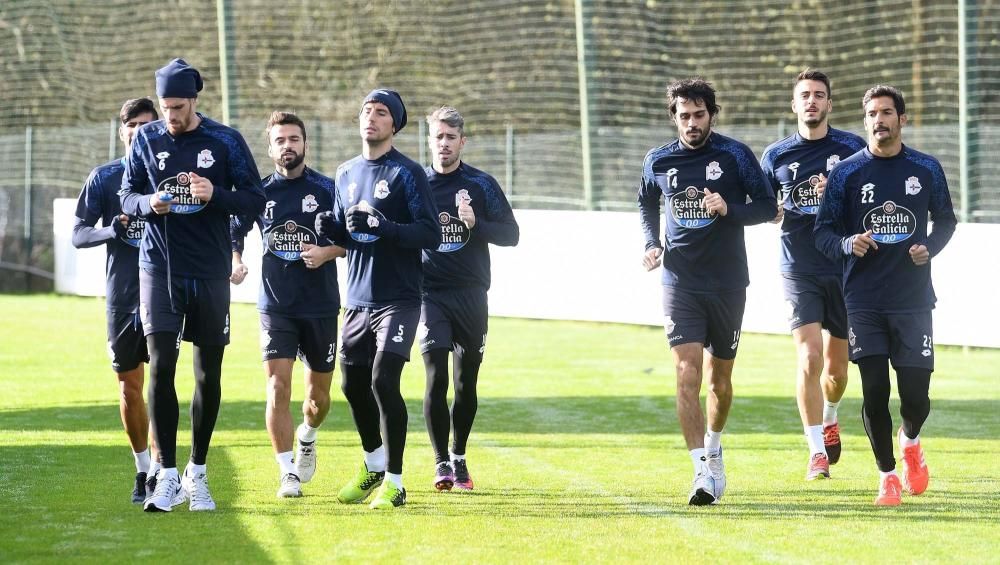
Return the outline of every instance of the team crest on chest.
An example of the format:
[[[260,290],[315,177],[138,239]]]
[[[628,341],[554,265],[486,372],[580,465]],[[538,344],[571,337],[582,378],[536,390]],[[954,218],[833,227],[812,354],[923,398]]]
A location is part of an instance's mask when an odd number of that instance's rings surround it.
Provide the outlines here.
[[[471,198],[467,189],[461,189],[455,193],[455,205],[457,209],[463,203],[467,204],[471,204]]]
[[[390,193],[389,188],[388,181],[384,179],[377,181],[374,190],[374,194],[375,198],[379,199],[383,199],[389,196]]]
[[[314,195],[309,194],[305,196],[302,200],[302,212],[307,213],[312,213],[318,209],[319,205]]]
[[[210,168],[215,162],[214,157],[209,149],[204,149],[198,154],[197,161],[197,168]]]
[[[840,162],[840,156],[835,154],[829,156],[827,160],[826,167],[826,171],[831,171],[834,166]]]
[[[715,180],[719,179],[723,175],[723,171],[718,161],[712,161],[707,165],[706,170],[706,180]]]
[[[165,170],[165,160],[170,157],[170,152],[162,151],[164,152],[157,153],[155,157],[158,161],[158,170]]]
[[[915,195],[919,193],[922,188],[918,178],[915,176],[911,176],[906,180],[905,185],[905,193],[908,195]]]
[[[353,203],[356,195],[357,186],[357,182],[352,182],[347,186],[348,194],[348,200]]]

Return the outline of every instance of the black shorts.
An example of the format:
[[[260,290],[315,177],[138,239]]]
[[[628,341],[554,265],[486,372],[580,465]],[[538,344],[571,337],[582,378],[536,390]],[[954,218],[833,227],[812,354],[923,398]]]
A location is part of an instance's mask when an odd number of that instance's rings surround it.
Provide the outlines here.
[[[746,299],[745,289],[712,293],[700,293],[692,292],[670,286],[663,286],[664,327],[670,347],[688,343],[702,343],[714,357],[726,360],[735,358],[739,342]]]
[[[349,365],[358,365],[371,366],[378,351],[390,352],[401,356],[408,362],[420,317],[420,308],[416,306],[386,306],[370,310],[359,310],[345,309],[340,355],[342,363]]]
[[[932,327],[932,312],[928,311],[905,313],[883,313],[866,311],[849,313],[850,324],[848,337],[850,361],[856,362],[862,358],[874,355],[888,355],[893,367],[912,367],[934,370],[933,334]]]
[[[141,364],[149,361],[149,356],[138,313],[108,311],[107,316],[107,343],[108,353],[112,362],[112,368],[115,372],[120,373],[131,371]]]
[[[319,318],[303,318],[260,312],[260,342],[263,361],[278,359],[293,359],[297,357],[311,370],[320,373],[332,372],[335,365],[335,357],[337,326],[337,317]]]
[[[459,355],[477,355],[481,360],[485,351],[488,328],[488,313],[487,290],[480,288],[427,291],[423,297],[418,335],[421,353],[442,348],[452,350]]]
[[[181,336],[183,340],[206,346],[228,345],[230,340],[230,283],[228,279],[212,280],[172,277],[171,286],[172,291],[168,291],[166,277],[155,276],[140,267],[139,273],[140,287],[140,316],[145,336],[166,331]]]
[[[847,314],[840,275],[803,275],[788,273],[782,273],[784,293],[788,307],[788,319],[792,330],[811,323],[820,323],[822,328],[828,330],[831,336],[841,339],[847,339]]]

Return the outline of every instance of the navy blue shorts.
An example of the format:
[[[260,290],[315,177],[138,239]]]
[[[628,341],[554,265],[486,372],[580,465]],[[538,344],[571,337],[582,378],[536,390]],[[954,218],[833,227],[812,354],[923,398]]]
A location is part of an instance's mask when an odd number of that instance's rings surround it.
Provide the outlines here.
[[[932,314],[930,310],[922,312],[904,313],[855,312],[849,314],[850,327],[848,336],[850,361],[856,362],[865,357],[876,355],[888,355],[893,367],[912,367],[934,370],[933,334],[932,327]]]
[[[128,372],[149,361],[149,357],[146,343],[138,313],[108,311],[107,316],[107,341],[108,353],[112,362],[112,369],[118,373]]]
[[[418,332],[421,353],[443,348],[452,350],[459,355],[477,355],[481,360],[485,351],[488,328],[488,311],[487,290],[478,287],[460,289],[432,290],[424,293],[421,311],[420,328]]]
[[[688,343],[702,343],[715,358],[727,360],[736,358],[746,300],[746,289],[712,293],[697,293],[669,286],[664,286],[663,296],[664,326],[670,347]]]
[[[335,366],[337,323],[337,317],[319,318],[303,318],[260,312],[260,342],[263,361],[278,359],[300,359],[310,370],[321,373],[332,372]]]
[[[387,306],[370,310],[359,310],[345,309],[340,356],[342,364],[372,366],[376,353],[380,351],[390,352],[399,355],[408,361],[420,318],[420,308],[416,306]]]
[[[848,332],[847,313],[842,288],[842,277],[838,275],[809,275],[782,273],[785,299],[789,309],[788,318],[792,330],[811,323],[820,323],[822,328],[828,330],[831,336],[846,340]]]
[[[224,346],[230,343],[230,283],[228,279],[213,280],[172,277],[169,292],[166,277],[153,275],[141,267],[139,271],[140,291],[140,317],[145,335],[164,332],[180,335],[182,339],[200,346]]]

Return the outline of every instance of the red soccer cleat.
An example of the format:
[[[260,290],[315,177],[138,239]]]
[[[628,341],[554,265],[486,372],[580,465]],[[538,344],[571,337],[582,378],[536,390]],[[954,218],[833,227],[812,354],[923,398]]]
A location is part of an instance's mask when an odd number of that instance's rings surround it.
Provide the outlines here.
[[[841,453],[841,444],[839,424],[836,422],[832,424],[824,426],[823,430],[824,442],[830,465],[835,464],[839,461]]]
[[[901,504],[901,486],[899,477],[895,474],[890,474],[882,478],[878,495],[875,500],[875,506],[897,506]]]
[[[826,479],[830,478],[829,464],[829,460],[827,456],[821,453],[815,453],[810,459],[806,475],[804,480],[811,481],[821,479]]]
[[[902,463],[903,467],[903,487],[909,494],[916,495],[922,494],[928,488],[929,478],[929,471],[927,467],[922,449],[919,443],[908,447],[903,447],[903,443],[904,435],[901,427],[898,433],[900,445]]]

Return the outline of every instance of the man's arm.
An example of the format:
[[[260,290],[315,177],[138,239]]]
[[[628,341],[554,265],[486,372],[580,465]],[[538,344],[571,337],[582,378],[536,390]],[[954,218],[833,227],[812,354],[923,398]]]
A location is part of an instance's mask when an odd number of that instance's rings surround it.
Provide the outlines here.
[[[262,183],[253,156],[241,135],[236,134],[232,137],[236,142],[229,155],[228,162],[227,176],[234,190],[224,187],[214,186],[208,201],[213,205],[220,207],[229,214],[255,217],[264,211],[266,200]]]
[[[124,222],[127,222],[127,216],[121,215],[112,225],[99,228],[94,227],[103,214],[102,206],[103,200],[101,181],[98,177],[96,168],[89,176],[78,198],[76,214],[76,221],[73,229],[72,244],[77,248],[86,248],[98,246],[117,237],[120,233],[124,233]]]
[[[637,200],[640,213],[640,220],[645,239],[645,250],[648,251],[653,248],[662,249],[660,238],[660,200],[662,196],[662,191],[656,183],[651,169],[646,162],[637,194]]]
[[[736,158],[739,165],[739,173],[743,183],[744,190],[751,200],[749,203],[743,202],[726,202],[727,211],[726,217],[745,226],[758,224],[774,220],[778,212],[775,194],[767,180],[756,158],[748,148],[741,147],[742,158]]]
[[[945,174],[938,162],[936,168],[929,205],[930,219],[932,223],[932,230],[926,241],[926,245],[930,258],[935,257],[946,245],[950,240],[956,228],[957,220],[954,212],[949,189]]]
[[[333,244],[338,246],[345,247],[349,238],[347,234],[345,219],[345,212],[338,197],[335,184],[327,189],[333,202],[333,210],[319,213],[315,217],[314,226],[318,236],[326,239]]]
[[[848,231],[844,223],[843,210],[845,195],[845,176],[835,168],[830,174],[823,197],[821,200],[814,229],[815,243],[818,250],[831,260],[839,261],[852,253],[850,242],[851,237],[846,237]],[[845,242],[849,244],[845,248]]]
[[[493,178],[489,177],[482,180],[481,186],[483,187],[485,196],[486,217],[475,221],[475,230],[489,243],[500,246],[516,246],[519,241],[519,228],[510,205],[498,183]]]
[[[147,217],[155,213],[151,199],[151,195],[148,173],[143,157],[143,149],[146,145],[146,139],[140,130],[136,135],[128,150],[121,187],[118,193],[120,199],[122,210],[125,214],[132,216]]]

